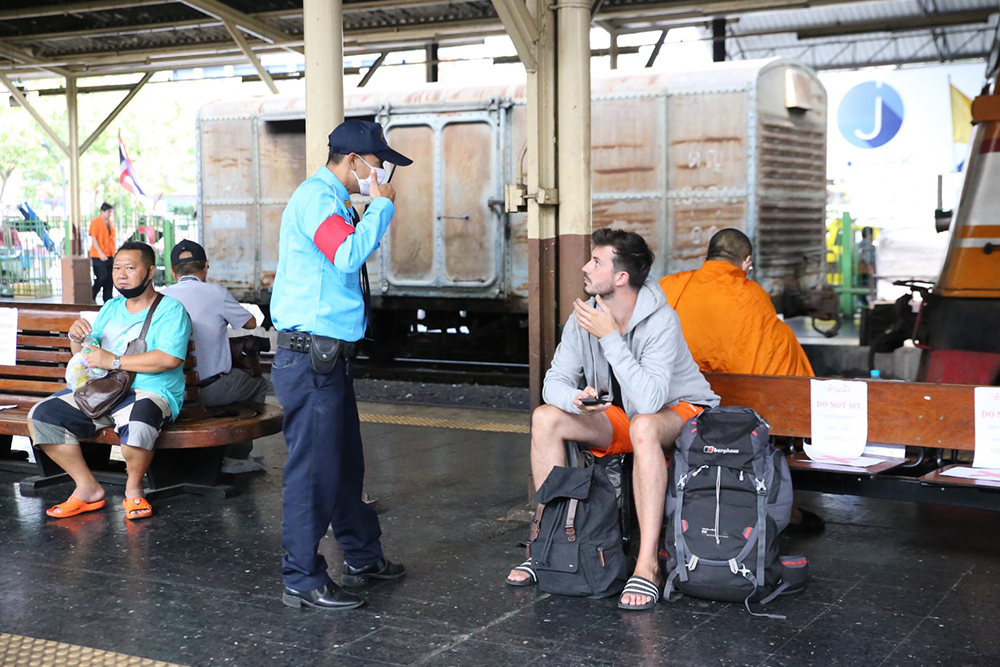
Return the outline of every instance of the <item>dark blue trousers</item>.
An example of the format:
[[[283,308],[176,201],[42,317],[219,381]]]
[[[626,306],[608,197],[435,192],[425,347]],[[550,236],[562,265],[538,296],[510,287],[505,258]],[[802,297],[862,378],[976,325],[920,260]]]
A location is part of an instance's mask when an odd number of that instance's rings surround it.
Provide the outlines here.
[[[272,368],[272,380],[276,395],[284,410],[283,432],[290,453],[284,467],[283,492],[283,546],[286,552],[282,566],[285,585],[295,590],[310,591],[331,582],[325,558],[317,553],[318,544],[331,526],[347,562],[354,567],[363,567],[382,559],[379,521],[374,510],[362,501],[364,470],[363,451],[351,364],[340,358],[330,373],[323,375],[312,371],[307,354],[278,348]]]

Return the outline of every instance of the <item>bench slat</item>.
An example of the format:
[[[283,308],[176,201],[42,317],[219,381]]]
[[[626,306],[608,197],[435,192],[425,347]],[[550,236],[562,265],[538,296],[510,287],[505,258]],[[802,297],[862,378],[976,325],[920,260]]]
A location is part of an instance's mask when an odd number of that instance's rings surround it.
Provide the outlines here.
[[[39,331],[43,332],[60,331],[66,332],[75,321],[80,318],[80,310],[69,312],[50,311],[34,309],[18,309],[18,328],[22,331]]]
[[[0,375],[7,376],[43,378],[51,378],[65,381],[66,368],[47,366],[20,365],[14,366],[0,365]]]
[[[970,385],[951,385],[862,379],[868,386],[868,442],[974,451],[974,387]],[[771,424],[773,435],[809,438],[811,429],[810,378],[739,375],[707,373],[706,377],[715,392],[721,396],[724,405],[741,405],[753,408]]]
[[[68,363],[73,355],[68,351],[42,350],[30,350],[18,348],[17,353],[17,359],[19,362],[24,361],[42,361],[55,363],[59,363],[64,365]]]
[[[260,405],[240,404],[233,415],[225,415],[229,406],[209,409],[215,416],[197,421],[189,422],[183,420],[167,425],[161,432],[156,444],[156,449],[185,449],[225,445],[234,442],[252,440],[281,431],[283,411],[280,407],[264,404]],[[27,407],[0,411],[0,435],[27,435]],[[117,435],[110,427],[100,431],[87,441],[112,445],[119,444]]]
[[[27,394],[36,394],[49,395],[56,392],[65,387],[65,383],[60,383],[51,382],[22,380],[12,379],[0,378],[0,391],[6,391]],[[0,415],[4,414],[0,411]]]
[[[32,335],[18,334],[17,339],[17,344],[18,348],[25,346],[65,349],[70,350],[70,342],[67,337],[61,334],[57,335]]]

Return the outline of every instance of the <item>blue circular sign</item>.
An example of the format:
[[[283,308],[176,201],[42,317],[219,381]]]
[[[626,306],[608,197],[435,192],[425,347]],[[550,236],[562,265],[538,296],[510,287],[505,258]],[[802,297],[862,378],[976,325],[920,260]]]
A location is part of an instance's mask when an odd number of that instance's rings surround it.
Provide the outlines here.
[[[869,81],[858,85],[849,90],[840,103],[837,117],[838,127],[843,137],[853,145],[863,148],[877,148],[887,143],[898,133],[903,121],[903,102],[897,91],[887,84],[879,82]]]

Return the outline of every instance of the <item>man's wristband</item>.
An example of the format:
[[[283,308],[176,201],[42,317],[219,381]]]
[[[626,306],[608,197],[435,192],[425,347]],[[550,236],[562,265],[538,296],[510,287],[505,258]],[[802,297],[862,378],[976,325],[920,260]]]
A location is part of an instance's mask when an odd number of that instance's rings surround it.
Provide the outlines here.
[[[72,336],[73,335],[67,334],[70,341],[76,344],[81,344],[84,342],[85,338],[83,338],[77,339]]]

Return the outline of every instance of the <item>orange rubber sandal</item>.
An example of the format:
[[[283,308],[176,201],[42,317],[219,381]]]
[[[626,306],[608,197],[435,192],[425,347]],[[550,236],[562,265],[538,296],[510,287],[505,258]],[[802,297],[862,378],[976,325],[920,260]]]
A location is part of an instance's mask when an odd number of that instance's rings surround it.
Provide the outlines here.
[[[92,503],[87,503],[79,499],[74,496],[70,496],[68,500],[62,503],[56,505],[45,511],[47,515],[54,518],[65,518],[75,516],[87,512],[99,510],[105,506],[105,498]]]
[[[126,518],[130,520],[135,520],[147,518],[152,515],[152,507],[145,498],[139,497],[134,498],[127,498],[123,500],[123,507],[126,511]]]

